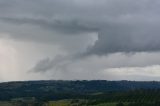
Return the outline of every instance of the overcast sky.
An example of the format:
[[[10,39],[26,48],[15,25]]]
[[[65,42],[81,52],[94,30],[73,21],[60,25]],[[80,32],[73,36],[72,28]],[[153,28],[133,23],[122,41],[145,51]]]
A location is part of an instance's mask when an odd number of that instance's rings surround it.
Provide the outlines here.
[[[0,81],[31,80],[47,80],[51,79],[74,80],[90,80],[94,79],[115,80],[160,80],[160,0],[0,0]]]

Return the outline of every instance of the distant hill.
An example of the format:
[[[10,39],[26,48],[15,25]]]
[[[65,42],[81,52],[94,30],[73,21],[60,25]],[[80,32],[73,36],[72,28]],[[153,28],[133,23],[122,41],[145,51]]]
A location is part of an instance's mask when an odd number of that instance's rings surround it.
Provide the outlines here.
[[[35,97],[38,99],[46,99],[46,100],[50,99],[54,100],[61,99],[66,99],[80,97],[84,97],[88,95],[100,93],[115,92],[124,92],[134,90],[143,89],[147,90],[160,89],[160,82],[150,81],[151,82],[138,81],[140,82],[132,81],[113,81],[99,80],[85,81],[87,80],[79,81],[73,81],[53,80],[49,80],[47,81],[30,81],[8,82],[0,83],[0,100],[9,100],[13,98],[26,97]]]

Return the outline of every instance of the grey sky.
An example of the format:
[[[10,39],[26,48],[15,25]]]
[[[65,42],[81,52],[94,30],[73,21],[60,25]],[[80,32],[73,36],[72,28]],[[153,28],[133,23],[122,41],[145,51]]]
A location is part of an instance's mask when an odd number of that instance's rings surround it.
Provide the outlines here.
[[[123,79],[125,75],[133,76],[124,78],[132,80],[138,78],[138,80],[160,80],[155,76],[158,72],[160,61],[159,57],[160,57],[160,15],[160,0],[139,0],[137,1],[129,0],[55,0],[0,0],[0,7],[0,54],[3,58],[0,62],[0,79],[4,80],[21,80],[44,79],[108,79],[112,80],[117,79]],[[11,77],[6,76],[11,72],[16,73]],[[114,71],[118,69],[120,70],[118,76]],[[137,74],[131,74],[134,69]],[[145,71],[149,69],[154,72]],[[11,69],[7,66],[13,67]]]

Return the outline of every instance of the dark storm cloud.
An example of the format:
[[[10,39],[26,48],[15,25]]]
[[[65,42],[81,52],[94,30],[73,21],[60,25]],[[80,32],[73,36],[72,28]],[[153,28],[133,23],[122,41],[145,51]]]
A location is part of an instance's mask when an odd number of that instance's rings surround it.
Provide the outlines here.
[[[98,28],[95,27],[87,24],[83,22],[81,22],[78,20],[61,20],[55,19],[57,20],[50,20],[52,21],[43,19],[23,18],[18,18],[20,19],[16,18],[4,17],[0,17],[0,19],[6,22],[10,22],[18,25],[21,24],[19,25],[24,24],[30,24],[42,27],[42,28],[51,30],[58,31],[60,33],[69,33],[67,34],[82,33],[87,32],[98,31]]]
[[[71,0],[67,1],[63,0],[44,0],[46,1],[40,0],[34,0],[36,1],[30,0],[27,1],[23,0],[17,0],[9,1],[11,0],[6,1],[2,0],[0,3],[2,6],[0,11],[1,15],[0,16],[0,20],[4,23],[10,23],[14,25],[20,24],[21,25],[40,26],[42,30],[50,30],[54,32],[64,33],[60,35],[72,35],[76,36],[78,33],[93,32],[98,32],[98,39],[93,47],[88,47],[88,54],[105,54],[119,52],[130,52],[153,51],[160,51],[160,38],[159,33],[160,33],[159,29],[160,25],[160,15],[158,15],[160,8],[158,4],[160,4],[158,0],[150,1],[152,0],[142,0],[138,1],[126,0],[119,1],[105,0],[100,1],[92,0],[85,1]],[[36,35],[37,39],[44,35]],[[13,35],[17,36],[19,32]],[[8,32],[11,29],[7,29]],[[23,38],[23,35],[20,36]],[[55,36],[59,36],[58,34]],[[50,39],[50,37],[47,38]]]
[[[99,32],[98,36],[98,40],[96,41],[94,46],[90,48],[88,52],[91,54],[93,53],[101,55],[101,54],[105,54],[119,52],[146,52],[159,51],[160,49],[160,35],[159,37],[160,29],[159,31],[160,26],[159,23],[155,25],[149,24],[139,24],[138,26],[136,25],[127,25],[121,24],[113,26],[108,27],[100,32]],[[138,24],[137,22],[136,24]]]
[[[33,70],[45,71],[53,68],[58,65],[58,67],[63,65],[58,63],[66,62],[74,60],[78,60],[78,58],[74,59],[76,56],[81,57],[85,54],[88,56],[93,55],[91,54],[102,55],[111,54],[120,52],[124,53],[137,52],[153,52],[160,51],[160,14],[160,0],[139,0],[137,1],[131,0],[74,0],[0,0],[0,32],[7,32],[14,39],[27,40],[35,42],[37,41],[45,43],[52,43],[63,46],[64,51],[68,50],[68,56],[62,59],[45,59],[41,61],[35,66]],[[92,33],[96,33],[98,38],[94,43],[95,44],[90,44],[90,40],[96,35]],[[72,53],[75,48],[76,52]],[[77,56],[77,51],[80,53]]]

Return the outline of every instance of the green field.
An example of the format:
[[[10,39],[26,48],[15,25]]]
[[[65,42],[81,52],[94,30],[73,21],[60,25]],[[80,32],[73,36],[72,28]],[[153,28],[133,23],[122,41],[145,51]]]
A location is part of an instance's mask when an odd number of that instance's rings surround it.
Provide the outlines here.
[[[49,101],[45,103],[41,104],[41,106],[116,106],[117,103],[105,103],[94,105],[88,105],[86,101],[84,100],[60,100],[56,101]],[[18,101],[17,103],[13,103],[9,101],[3,101],[5,102],[0,102],[0,106],[24,106],[22,104],[18,104]],[[35,105],[30,105],[33,106]]]
[[[0,102],[0,106],[13,106],[13,104],[7,101],[3,101],[5,102]]]
[[[115,102],[106,102],[100,103],[99,101],[99,103],[88,101],[90,100],[78,99],[66,99],[64,100],[51,101],[43,102],[38,103],[40,104],[35,104],[38,102],[33,103],[35,102],[30,103],[32,102],[25,102],[27,103],[18,101],[17,102],[13,101],[15,102],[11,101],[2,101],[0,102],[0,106],[160,106],[160,102],[121,102],[123,103]]]
[[[70,106],[70,101],[68,100],[61,100],[57,101],[50,101],[47,103],[45,104],[48,106]]]

